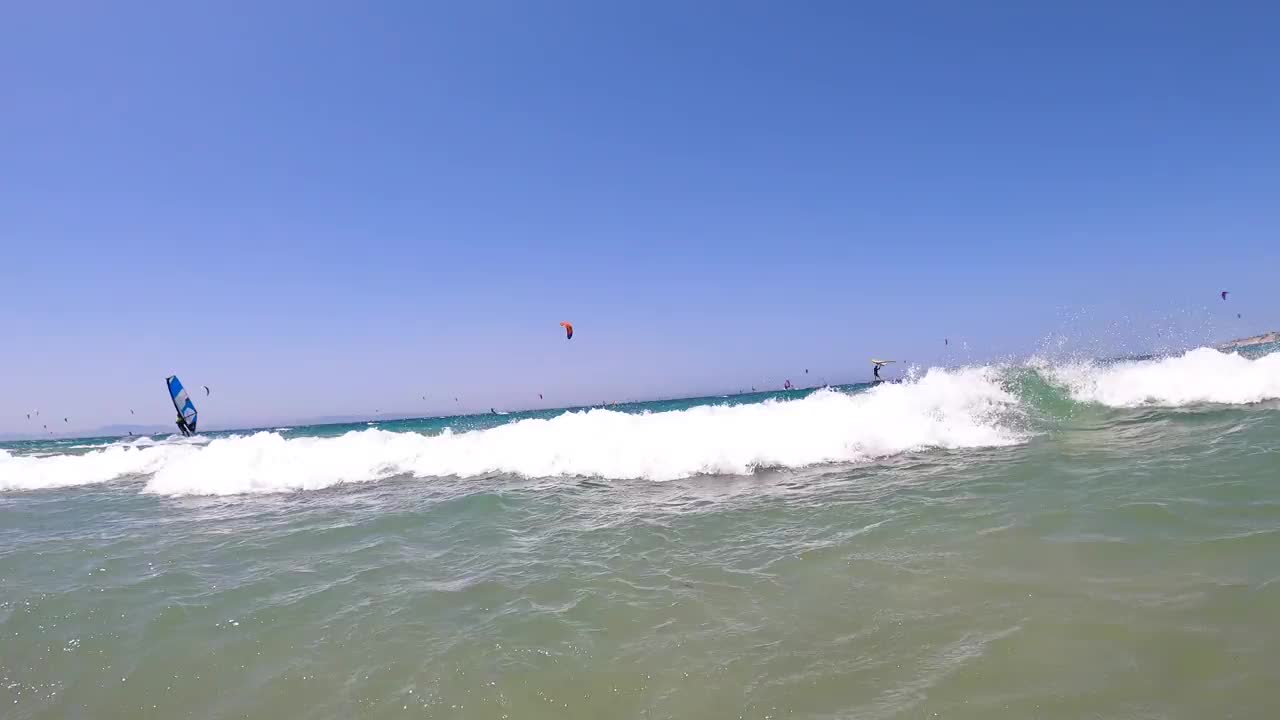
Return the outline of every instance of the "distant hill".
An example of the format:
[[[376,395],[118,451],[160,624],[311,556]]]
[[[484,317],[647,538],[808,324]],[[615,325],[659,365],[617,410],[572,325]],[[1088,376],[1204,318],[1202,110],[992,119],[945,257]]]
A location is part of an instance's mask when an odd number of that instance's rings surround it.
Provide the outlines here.
[[[1226,350],[1236,349],[1276,343],[1280,343],[1280,331],[1272,331],[1264,334],[1233,340],[1219,346],[1219,349]]]
[[[173,428],[157,425],[130,425],[122,424],[99,427],[91,430],[67,431],[50,433],[28,432],[0,432],[0,442],[13,442],[29,440],[43,441],[50,440],[107,438],[122,436],[126,436],[131,432],[136,436],[159,435],[174,433]]]

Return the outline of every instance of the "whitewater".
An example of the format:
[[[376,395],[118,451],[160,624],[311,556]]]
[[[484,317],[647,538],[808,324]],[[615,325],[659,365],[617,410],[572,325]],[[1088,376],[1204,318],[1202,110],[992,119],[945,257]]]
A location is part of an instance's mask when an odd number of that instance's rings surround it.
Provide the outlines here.
[[[143,481],[144,491],[167,495],[227,495],[310,490],[397,477],[474,477],[497,474],[531,477],[591,477],[609,480],[670,480],[700,475],[746,475],[759,470],[795,468],[837,463],[865,463],[910,452],[1006,446],[1020,443],[1049,428],[1042,408],[1020,392],[1013,379],[1028,371],[1076,403],[1115,408],[1253,404],[1280,398],[1280,353],[1253,359],[1202,347],[1178,356],[1138,361],[1053,363],[1039,358],[1020,364],[916,371],[907,382],[846,390],[826,389],[796,395],[766,394],[757,402],[706,402],[686,409],[664,410],[661,403],[641,404],[626,412],[606,409],[566,411],[546,417],[509,416],[498,426],[458,433],[446,425],[414,431],[414,423],[400,423],[401,430],[379,428],[352,430],[336,437],[308,437],[306,431],[237,433],[201,438],[135,439],[103,447],[77,446],[89,451],[54,455],[0,450],[0,490],[33,490],[126,480]]]

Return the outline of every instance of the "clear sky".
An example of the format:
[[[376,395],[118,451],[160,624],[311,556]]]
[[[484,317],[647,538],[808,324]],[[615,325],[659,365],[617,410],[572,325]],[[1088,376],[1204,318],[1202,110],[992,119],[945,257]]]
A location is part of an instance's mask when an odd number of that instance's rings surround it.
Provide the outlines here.
[[[327,415],[513,407],[620,399],[781,384],[785,378],[865,379],[870,355],[936,362],[1027,352],[1066,324],[1073,333],[1146,332],[1158,318],[1226,337],[1280,327],[1280,43],[1280,10],[1263,3],[441,2],[53,2],[5,3],[0,17],[0,431],[23,431],[33,407],[80,430],[116,422],[170,422],[165,375],[215,389],[202,408],[207,425],[235,426]],[[578,332],[566,343],[557,324],[568,318]]]

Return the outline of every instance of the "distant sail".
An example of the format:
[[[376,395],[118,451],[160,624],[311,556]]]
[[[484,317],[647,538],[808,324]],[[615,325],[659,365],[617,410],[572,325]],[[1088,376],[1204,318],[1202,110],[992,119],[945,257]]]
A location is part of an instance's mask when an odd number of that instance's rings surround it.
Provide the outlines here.
[[[198,416],[197,411],[180,381],[176,376],[169,376],[166,381],[169,391],[176,410],[186,423],[191,433],[196,433]]]

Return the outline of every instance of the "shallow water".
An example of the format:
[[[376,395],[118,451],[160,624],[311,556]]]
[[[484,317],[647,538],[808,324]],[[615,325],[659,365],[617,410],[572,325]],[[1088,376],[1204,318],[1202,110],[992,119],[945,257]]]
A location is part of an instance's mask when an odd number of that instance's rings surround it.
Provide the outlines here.
[[[253,476],[280,466],[248,438],[221,438],[206,446],[148,448],[150,472],[94,480],[67,469],[16,463],[39,449],[13,450],[0,474],[0,615],[0,702],[5,718],[405,718],[907,718],[1274,718],[1280,638],[1280,404],[1146,400],[1134,408],[1088,400],[1093,388],[1063,371],[1006,369],[986,380],[1007,391],[1014,402],[956,403],[957,384],[932,385],[936,402],[877,390],[780,402],[787,423],[806,422],[802,409],[832,424],[877,393],[941,426],[941,445],[895,450],[880,429],[856,430],[848,461],[762,465],[744,474],[668,474],[684,462],[734,467],[742,433],[767,446],[773,417],[724,408],[678,429],[713,454],[678,449],[643,466],[665,482],[634,473],[422,475],[451,437],[372,431],[322,438],[367,461],[375,481],[290,482],[313,489],[282,493],[217,478],[204,490],[155,483],[168,466],[209,456],[220,472]],[[511,416],[503,436],[474,430],[459,463],[488,455],[495,466],[527,461],[519,416]],[[611,419],[597,412],[574,420],[608,444]],[[668,432],[642,423],[673,421],[656,413],[632,416],[620,433]],[[606,461],[571,457],[555,468]],[[29,489],[36,476],[63,486]],[[904,433],[906,414],[888,424]],[[805,448],[826,453],[821,437]]]

